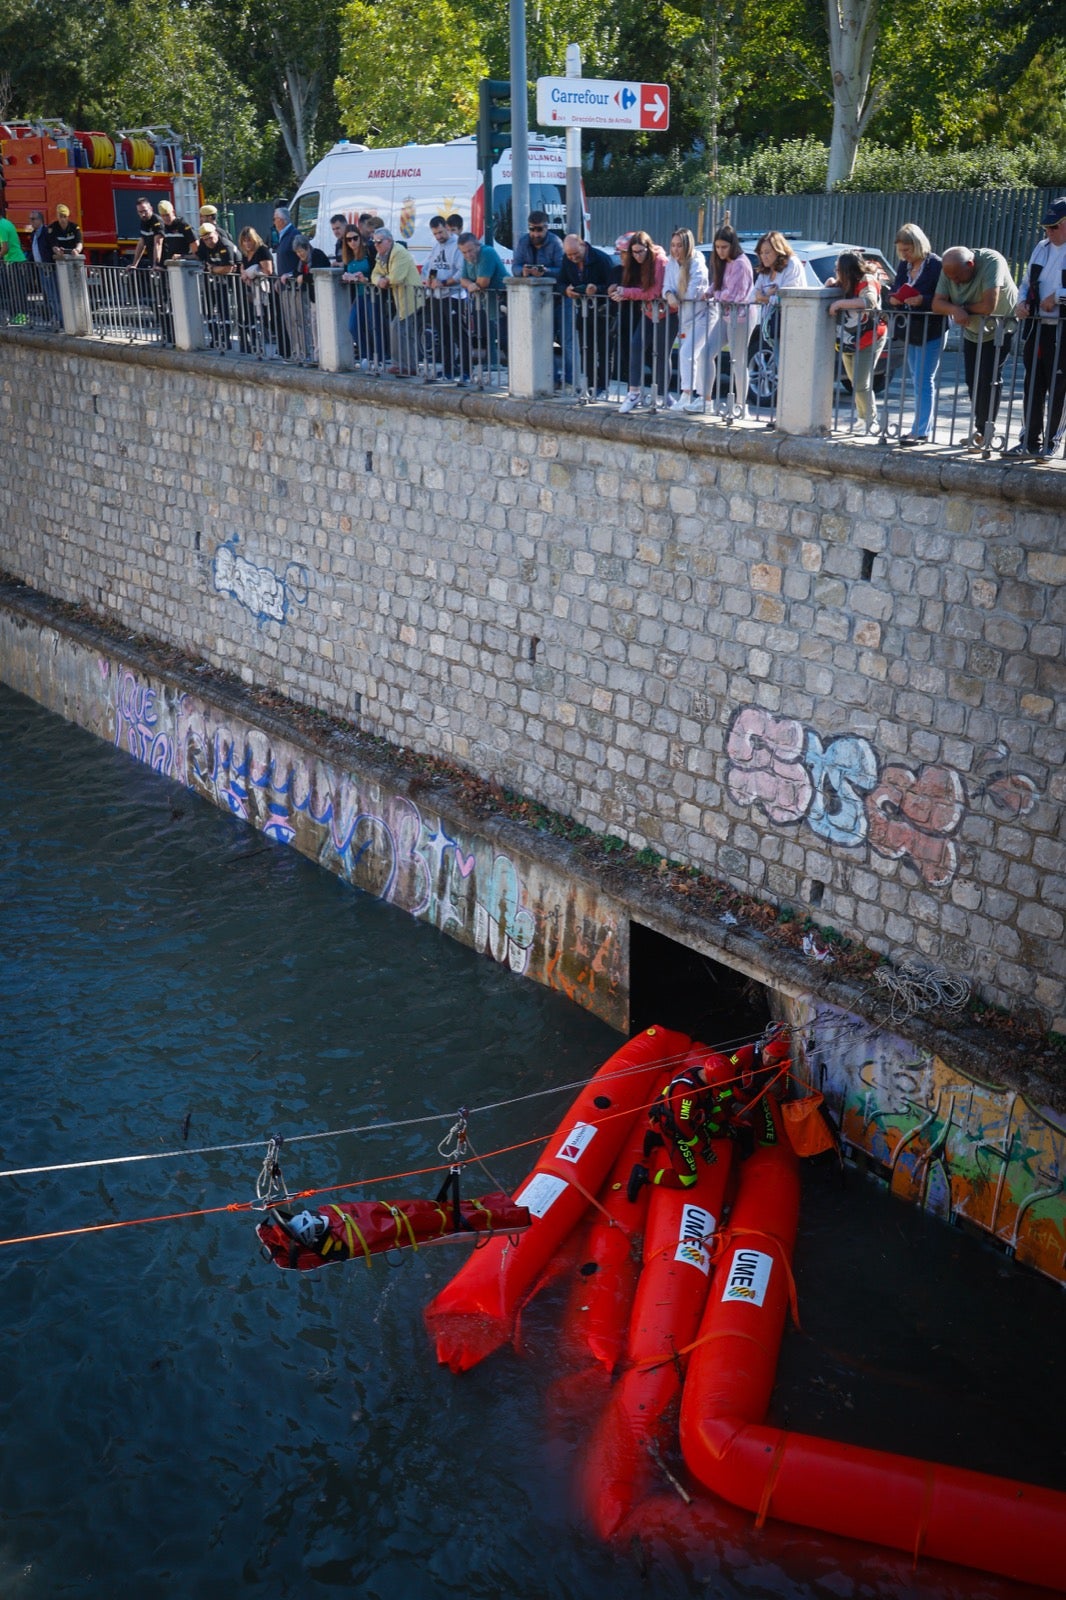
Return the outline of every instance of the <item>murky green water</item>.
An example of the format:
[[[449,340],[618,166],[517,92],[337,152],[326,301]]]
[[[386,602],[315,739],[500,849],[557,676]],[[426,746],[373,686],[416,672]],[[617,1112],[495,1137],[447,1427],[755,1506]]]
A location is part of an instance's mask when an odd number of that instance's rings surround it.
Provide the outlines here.
[[[813,1549],[737,1519],[692,1559],[663,1549],[607,1551],[584,1532],[571,1506],[573,1471],[596,1386],[573,1380],[557,1348],[561,1288],[550,1292],[526,1315],[524,1356],[502,1353],[459,1380],[434,1366],[420,1309],[459,1261],[449,1249],[423,1253],[395,1269],[348,1267],[297,1278],[262,1262],[248,1216],[224,1213],[0,1248],[3,1366],[0,1375],[0,1600],[71,1596],[366,1596],[378,1600],[514,1597],[945,1595],[944,1573],[912,1583],[906,1565],[827,1540]],[[3,1037],[0,1165],[7,1168],[181,1149],[182,1158],[0,1180],[0,1237],[211,1207],[251,1198],[263,1148],[194,1156],[193,1148],[452,1112],[584,1077],[620,1041],[600,1023],[337,881],[10,692],[0,689],[0,970]],[[781,1409],[793,1423],[840,1433],[914,1424],[901,1448],[918,1449],[927,1412],[943,1453],[985,1451],[975,1464],[1063,1483],[1064,1406],[1051,1363],[1066,1334],[1064,1298],[968,1242],[854,1182],[845,1195],[821,1175],[812,1181],[796,1275],[813,1308],[786,1348]],[[432,1164],[445,1122],[296,1145],[283,1160],[290,1186],[316,1186]],[[551,1130],[570,1097],[562,1094],[501,1110],[472,1125],[483,1149]],[[951,1579],[953,1593],[1001,1597],[1018,1591],[977,1577]],[[532,1159],[519,1153],[492,1164],[509,1187]]]

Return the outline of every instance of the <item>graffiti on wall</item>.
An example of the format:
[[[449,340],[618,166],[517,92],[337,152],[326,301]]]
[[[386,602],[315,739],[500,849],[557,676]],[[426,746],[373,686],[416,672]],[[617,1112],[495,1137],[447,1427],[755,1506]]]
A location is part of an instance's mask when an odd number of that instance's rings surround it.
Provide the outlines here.
[[[234,534],[231,539],[218,545],[212,564],[213,583],[216,591],[234,599],[261,623],[269,621],[285,624],[291,608],[306,602],[311,577],[306,568],[291,561],[280,576],[268,567],[256,565],[237,552],[239,536]]]
[[[1031,810],[1037,795],[1031,779],[1011,770],[1007,750],[1000,745],[985,753],[969,783],[959,770],[944,764],[911,765],[896,759],[881,761],[871,743],[861,735],[843,734],[827,740],[794,718],[777,717],[760,707],[744,705],[732,717],[726,741],[728,793],[737,804],[755,807],[775,826],[804,824],[827,844],[848,849],[869,849],[883,857],[909,863],[932,889],[949,886],[960,866],[958,831],[967,812],[985,799],[1002,815],[1019,817]]]
[[[1030,1102],[1016,1091],[978,1082],[942,1061],[831,1007],[819,1006],[805,1028],[804,1057],[812,1083],[821,1089],[840,1126],[845,1143],[874,1162],[895,1193],[950,1221],[963,1221],[989,1235],[1015,1257],[1066,1284],[1066,1119]]]
[[[520,861],[487,840],[464,841],[409,797],[384,792],[376,782],[363,783],[256,729],[230,721],[190,695],[163,696],[128,669],[114,667],[102,656],[98,661],[114,743],[154,769],[186,785],[279,843],[293,846],[358,887],[425,920],[517,974],[535,973],[582,1004],[597,996],[597,1010],[605,1015],[604,994],[626,992],[615,930],[589,914],[582,923],[585,939],[572,960],[564,947],[557,916],[539,909]]]

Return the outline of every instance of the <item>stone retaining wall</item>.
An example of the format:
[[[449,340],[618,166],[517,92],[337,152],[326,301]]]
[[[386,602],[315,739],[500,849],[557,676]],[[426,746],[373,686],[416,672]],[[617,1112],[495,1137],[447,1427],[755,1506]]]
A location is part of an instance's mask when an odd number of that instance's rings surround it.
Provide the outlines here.
[[[213,359],[21,336],[0,339],[0,415],[7,463],[0,483],[0,565],[49,594],[75,602],[411,748],[447,755],[598,830],[703,869],[892,954],[918,952],[973,980],[985,997],[1066,1032],[1063,636],[1066,602],[1061,503],[1054,479],[1014,469],[888,458],[875,449],[729,433],[667,418],[641,419],[261,368]]]

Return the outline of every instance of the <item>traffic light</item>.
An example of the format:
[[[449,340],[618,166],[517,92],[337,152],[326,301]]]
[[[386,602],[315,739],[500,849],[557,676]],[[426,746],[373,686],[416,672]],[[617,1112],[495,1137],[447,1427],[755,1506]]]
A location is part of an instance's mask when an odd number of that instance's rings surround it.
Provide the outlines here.
[[[511,145],[511,83],[506,80],[486,79],[479,80],[478,165],[483,172],[490,171],[502,154]]]

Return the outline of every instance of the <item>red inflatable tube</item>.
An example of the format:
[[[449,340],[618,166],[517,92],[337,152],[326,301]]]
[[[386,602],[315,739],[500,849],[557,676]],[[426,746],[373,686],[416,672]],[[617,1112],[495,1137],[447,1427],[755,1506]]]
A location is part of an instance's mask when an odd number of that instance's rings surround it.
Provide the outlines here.
[[[608,1538],[660,1476],[651,1452],[668,1440],[660,1434],[663,1416],[680,1391],[685,1350],[696,1335],[711,1276],[711,1245],[722,1214],[734,1150],[730,1141],[716,1141],[714,1165],[700,1161],[696,1183],[687,1189],[653,1187],[645,1237],[645,1260],[635,1294],[626,1351],[626,1369],[614,1387],[591,1442],[583,1468],[583,1498],[589,1523],[601,1537]]]
[[[992,1572],[1022,1582],[1066,1591],[1066,1495],[1019,1482],[762,1426],[770,1396],[791,1285],[790,1264],[798,1207],[796,1160],[786,1139],[776,1146],[756,1151],[743,1166],[738,1197],[700,1331],[701,1342],[690,1358],[681,1410],[680,1433],[683,1455],[692,1474],[712,1492],[749,1511],[808,1527]]]
[[[440,1362],[456,1372],[464,1371],[513,1338],[518,1313],[563,1241],[567,1238],[602,1185],[638,1113],[643,1116],[658,1081],[689,1048],[689,1037],[656,1026],[642,1032],[609,1058],[576,1098],[531,1174],[514,1196],[515,1203],[527,1207],[533,1215],[532,1225],[515,1246],[496,1238],[471,1258],[429,1304],[423,1314]]]
[[[627,1198],[627,1185],[633,1167],[644,1160],[644,1139],[649,1123],[639,1112],[630,1126],[630,1132],[599,1197],[600,1204],[590,1221],[587,1242],[579,1260],[578,1276],[566,1315],[567,1333],[585,1346],[609,1374],[614,1371],[624,1353],[634,1295],[640,1272],[644,1231],[651,1188],[644,1184],[633,1202]],[[668,1080],[657,1082],[650,1098],[654,1098]]]

